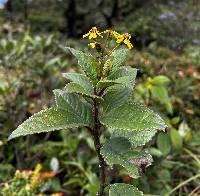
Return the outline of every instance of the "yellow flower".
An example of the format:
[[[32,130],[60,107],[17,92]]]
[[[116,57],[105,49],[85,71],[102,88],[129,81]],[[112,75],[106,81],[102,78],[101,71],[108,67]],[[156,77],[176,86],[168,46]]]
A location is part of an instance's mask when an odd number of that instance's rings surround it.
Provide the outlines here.
[[[127,45],[130,50],[133,46],[130,41],[131,35],[129,33],[125,33],[124,36],[124,41],[123,42]]]
[[[108,29],[104,31],[102,32],[104,33],[112,33],[113,31]]]
[[[83,35],[83,38],[88,37],[90,38],[88,39],[94,39],[98,37],[98,36],[103,37],[99,31],[98,31],[96,27],[92,27],[92,28],[87,34]]]
[[[119,43],[123,42],[124,38],[124,36],[115,31],[113,31],[113,34],[116,39],[117,39],[116,42]]]
[[[105,34],[108,34],[108,36],[112,36],[113,32],[114,31],[108,29],[102,32]]]
[[[131,35],[129,33],[119,34],[119,33],[114,31],[113,34],[116,39],[116,42],[119,44],[123,42],[125,44],[126,44],[129,49],[131,49],[133,46],[130,41]]]
[[[97,43],[95,42],[88,44],[91,48],[95,48]]]
[[[30,185],[30,189],[33,190],[37,187],[40,182],[39,176],[40,178],[40,172],[42,168],[42,165],[41,164],[37,164],[36,168],[34,169],[33,174],[31,178]]]

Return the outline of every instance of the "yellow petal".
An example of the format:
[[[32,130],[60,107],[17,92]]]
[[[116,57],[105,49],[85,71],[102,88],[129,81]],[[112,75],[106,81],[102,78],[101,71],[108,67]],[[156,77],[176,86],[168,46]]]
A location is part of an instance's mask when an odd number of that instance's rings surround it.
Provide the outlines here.
[[[88,44],[91,48],[95,48],[96,46],[96,42]]]
[[[132,49],[133,47],[134,46],[130,43],[126,45],[129,47],[127,48]]]
[[[117,39],[122,36],[124,36],[115,31],[113,31],[113,34],[116,39]]]
[[[133,46],[129,40],[127,39],[125,39],[124,42],[128,47],[130,50]]]
[[[90,35],[90,31],[89,33],[83,35],[83,39],[84,38]]]
[[[97,38],[97,37],[96,33],[91,33],[89,37],[89,39]]]
[[[98,30],[97,32],[97,35],[103,38],[102,33],[101,34]]]
[[[119,43],[123,42],[123,38],[124,40],[123,36],[119,36],[116,41],[118,43]]]

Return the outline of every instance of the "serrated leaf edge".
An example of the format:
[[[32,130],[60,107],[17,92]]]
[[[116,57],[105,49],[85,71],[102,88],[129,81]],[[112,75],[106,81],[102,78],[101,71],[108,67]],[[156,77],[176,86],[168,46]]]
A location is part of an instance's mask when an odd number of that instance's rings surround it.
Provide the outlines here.
[[[162,121],[163,123],[163,127],[162,129],[155,127],[148,128],[142,129],[142,130],[146,131],[144,130],[149,131],[154,130],[161,131],[165,131],[168,127],[161,117],[155,112],[147,107],[146,106],[146,111],[148,111],[152,112],[157,116],[161,123]],[[101,118],[100,120],[101,124],[112,129],[117,129],[115,128],[117,127],[113,127],[109,125],[107,125],[101,121]],[[124,106],[124,103],[122,104],[118,107],[111,110],[107,113],[106,114],[106,115],[113,111],[114,110],[115,110],[122,106],[123,104]],[[144,107],[144,105],[137,103],[126,102],[129,103],[136,105],[140,105]],[[134,132],[134,129],[124,128],[126,129],[121,129],[123,130],[127,130],[131,131],[132,129]],[[116,128],[118,129],[120,129],[120,128]]]
[[[110,184],[109,187],[110,188],[113,186],[118,186],[116,185],[123,184],[128,185],[135,188],[139,193],[141,193],[142,196],[144,196],[144,193],[141,191],[136,187],[132,185],[123,183],[113,183],[115,184]],[[109,191],[109,196],[110,194],[110,189]]]
[[[157,131],[156,132],[153,136],[149,137],[150,138],[149,141],[145,142],[147,141],[142,141],[144,142],[138,145],[137,146],[137,147],[144,146],[145,146],[146,143],[152,140],[152,139],[155,135],[156,134],[158,130],[154,130],[152,131]],[[123,131],[127,131],[140,132],[138,129],[137,131],[135,130],[129,129],[131,130],[127,129],[126,130],[124,129],[117,128],[118,130]],[[112,129],[111,138],[117,137],[112,135],[113,134],[113,130]],[[123,136],[117,136],[119,137],[123,137],[128,139],[128,140],[130,139],[126,137],[122,135]],[[130,143],[132,143],[131,140]],[[151,131],[153,130],[149,130]],[[116,131],[116,128],[115,129]]]
[[[84,123],[80,123],[68,124],[67,126],[65,125],[66,126],[61,126],[58,128],[52,130],[50,127],[48,129],[47,127],[45,131],[41,131],[28,134],[22,134],[18,136],[15,136],[15,132],[19,129],[25,130],[23,126],[23,123],[29,121],[37,115],[40,114],[42,114],[50,109],[59,109],[56,107],[50,107],[52,108],[47,108],[36,113],[31,116],[27,119],[14,130],[8,138],[8,140],[10,140],[17,137],[29,135],[38,133],[37,134],[44,132],[54,131],[63,129],[68,128],[77,128],[83,126],[87,126],[89,125]],[[60,110],[62,110],[61,108]]]

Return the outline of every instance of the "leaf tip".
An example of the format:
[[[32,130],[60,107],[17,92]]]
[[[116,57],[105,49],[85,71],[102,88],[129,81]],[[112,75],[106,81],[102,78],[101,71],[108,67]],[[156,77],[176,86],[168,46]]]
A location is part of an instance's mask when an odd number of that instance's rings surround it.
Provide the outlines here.
[[[10,135],[7,140],[9,141],[15,138],[16,137],[18,136],[15,136],[14,131],[10,134]]]

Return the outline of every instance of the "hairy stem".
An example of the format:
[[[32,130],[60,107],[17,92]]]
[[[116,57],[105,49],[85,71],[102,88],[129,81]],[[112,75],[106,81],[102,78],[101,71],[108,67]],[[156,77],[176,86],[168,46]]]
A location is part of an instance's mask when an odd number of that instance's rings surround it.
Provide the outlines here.
[[[104,194],[104,190],[106,183],[105,166],[105,162],[100,152],[101,147],[100,138],[100,129],[99,116],[98,107],[97,103],[95,99],[93,99],[93,107],[94,125],[94,129],[91,130],[91,131],[94,141],[95,148],[98,155],[99,163],[99,167],[100,183],[99,192],[96,194],[99,196],[103,196]],[[94,91],[94,95],[97,95],[96,88]]]

